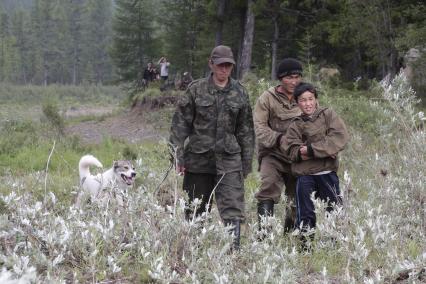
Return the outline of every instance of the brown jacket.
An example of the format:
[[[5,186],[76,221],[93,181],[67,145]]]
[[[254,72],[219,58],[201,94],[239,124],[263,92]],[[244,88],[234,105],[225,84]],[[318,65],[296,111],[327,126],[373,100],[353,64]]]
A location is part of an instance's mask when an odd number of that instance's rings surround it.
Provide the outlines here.
[[[295,119],[289,128],[285,136],[282,140],[281,149],[288,156],[292,162],[292,173],[298,176],[314,174],[323,171],[337,171],[338,167],[338,162],[337,153],[343,150],[349,139],[349,135],[342,119],[331,109],[318,107],[314,114],[310,117],[303,115]],[[308,146],[308,152],[310,159],[306,160],[301,160],[299,150],[302,145]]]
[[[258,146],[258,158],[260,163],[262,158],[268,155],[274,156],[281,161],[289,163],[290,162],[286,156],[279,150],[280,139],[286,132],[292,120],[302,113],[294,99],[290,101],[287,96],[276,91],[276,87],[271,87],[259,97],[256,103],[254,111],[254,124],[257,144]]]

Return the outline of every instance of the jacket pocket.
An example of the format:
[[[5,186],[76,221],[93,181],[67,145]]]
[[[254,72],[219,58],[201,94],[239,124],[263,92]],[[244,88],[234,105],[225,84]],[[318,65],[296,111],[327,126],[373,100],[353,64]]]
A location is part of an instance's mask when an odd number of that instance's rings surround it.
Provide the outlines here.
[[[326,136],[326,130],[324,126],[318,126],[320,127],[316,128],[311,127],[308,132],[304,135],[307,137],[309,137],[306,142],[310,144],[321,140]]]
[[[225,104],[226,105],[225,109],[227,117],[226,122],[228,131],[233,133],[235,131],[238,117],[241,107],[241,103],[231,100],[227,100]]]
[[[225,146],[224,151],[229,154],[233,154],[240,153],[241,151],[240,145],[238,143],[236,137],[232,134],[226,134],[225,139]]]
[[[213,138],[206,135],[202,135],[204,136],[194,136],[190,137],[188,143],[186,147],[186,150],[193,153],[205,153],[212,149],[214,142]]]
[[[275,116],[271,118],[270,123],[271,129],[273,129],[275,131],[283,133],[286,133],[287,130],[292,121],[292,119],[284,119],[280,117],[276,116]]]
[[[211,128],[213,123],[215,124],[216,118],[216,110],[215,101],[213,97],[203,96],[201,97],[197,97],[195,100],[196,111],[194,122],[194,126],[199,129],[204,129]]]

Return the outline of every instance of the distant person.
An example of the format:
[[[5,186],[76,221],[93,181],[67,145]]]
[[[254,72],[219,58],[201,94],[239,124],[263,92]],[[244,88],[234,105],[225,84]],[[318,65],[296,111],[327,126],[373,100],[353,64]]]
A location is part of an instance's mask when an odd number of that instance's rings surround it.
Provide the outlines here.
[[[210,195],[214,195],[220,216],[225,224],[233,227],[232,232],[234,236],[233,248],[238,251],[240,244],[240,225],[245,219],[244,186],[244,179],[251,172],[252,160],[254,148],[254,134],[252,112],[247,91],[240,83],[230,77],[235,63],[231,49],[226,46],[217,46],[212,51],[208,62],[211,72],[209,76],[192,82],[187,89],[186,93],[179,102],[172,120],[170,143],[176,151],[176,170],[178,174],[184,174],[183,187],[189,197],[189,204],[185,211],[187,219],[191,219],[193,215],[197,216],[211,209]],[[194,213],[190,205],[198,198],[201,202]]]
[[[289,127],[286,134],[282,139],[281,148],[286,155],[288,155],[292,162],[291,168],[293,173],[297,176],[296,194],[297,214],[297,227],[301,228],[303,232],[307,232],[316,226],[316,220],[314,204],[311,198],[312,194],[324,201],[328,204],[327,211],[331,211],[334,204],[338,205],[342,203],[337,173],[338,167],[338,153],[343,150],[349,139],[349,135],[343,121],[334,111],[329,108],[319,106],[317,98],[318,94],[315,88],[311,84],[305,83],[300,83],[296,88],[293,95],[299,106],[302,112],[301,116],[297,117]]]
[[[155,70],[153,65],[150,61],[147,65],[147,66],[144,71],[143,77],[145,85],[148,86],[150,82],[154,81],[156,76],[156,70]]]
[[[166,57],[161,57],[158,62],[158,64],[160,67],[160,76],[163,81],[167,81],[169,74],[169,70],[170,62],[168,62]]]

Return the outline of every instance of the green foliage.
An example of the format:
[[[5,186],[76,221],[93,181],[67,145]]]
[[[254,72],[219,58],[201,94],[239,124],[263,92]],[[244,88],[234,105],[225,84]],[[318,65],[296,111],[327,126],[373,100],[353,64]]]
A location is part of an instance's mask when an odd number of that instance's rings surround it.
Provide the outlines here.
[[[0,159],[2,163],[0,190],[0,207],[1,263],[6,270],[0,272],[0,278],[18,280],[24,278],[34,282],[103,282],[124,279],[131,282],[227,282],[280,283],[295,282],[306,283],[329,282],[344,283],[373,282],[394,282],[402,276],[409,282],[421,282],[424,278],[424,188],[425,148],[424,117],[415,110],[416,99],[404,79],[399,77],[390,84],[378,84],[367,92],[354,92],[323,86],[320,91],[321,105],[332,107],[345,121],[350,131],[351,141],[340,155],[340,185],[344,199],[343,207],[327,214],[325,203],[316,201],[317,226],[311,253],[300,250],[297,231],[287,235],[283,232],[284,198],[277,204],[274,217],[265,219],[271,233],[260,243],[257,238],[256,193],[260,185],[260,174],[254,170],[245,181],[247,218],[242,230],[241,252],[234,253],[229,251],[232,240],[227,228],[223,228],[216,205],[204,219],[189,221],[184,219],[185,195],[181,188],[182,180],[172,169],[163,180],[169,165],[167,144],[163,139],[131,145],[114,139],[106,139],[99,145],[83,145],[75,138],[56,142],[47,173],[46,168],[47,158],[53,147],[53,141],[42,139],[39,125],[14,124],[2,128],[3,133],[24,132],[32,128],[30,138],[36,144],[24,143],[13,158],[6,152]],[[76,193],[79,192],[77,165],[81,155],[94,154],[108,168],[115,159],[134,158],[138,177],[135,189],[127,191],[126,208],[119,207],[113,200],[106,204],[97,203],[87,204],[78,209],[73,206]],[[272,82],[257,79],[253,76],[245,82],[247,89],[257,94],[268,87]],[[172,109],[162,109],[163,113],[173,113]],[[19,274],[12,267],[22,267]],[[44,268],[38,271],[31,267]],[[94,174],[101,170],[93,169]]]
[[[42,111],[46,118],[48,122],[55,130],[59,136],[63,135],[64,133],[64,129],[65,123],[63,118],[60,114],[59,112],[59,108],[57,104],[51,101],[47,101],[43,104],[42,109]]]
[[[257,99],[263,92],[271,87],[274,83],[271,82],[262,78],[263,79],[257,79],[257,78],[253,73],[249,73],[243,78],[242,82],[244,86],[247,90],[249,95],[251,105],[254,106]]]
[[[47,0],[37,0],[25,5],[8,8],[8,13],[0,14],[0,40],[1,44],[0,61],[0,82],[8,82],[18,84],[41,84],[64,83],[79,84],[83,82],[105,83],[112,80],[113,76],[112,64],[107,52],[111,39],[111,23],[112,5],[111,1],[62,1],[54,2]],[[5,5],[2,1],[0,8]]]
[[[141,101],[145,98],[148,99],[153,98],[157,98],[163,95],[159,88],[153,87],[149,87],[143,91],[139,92],[132,97],[132,102]]]
[[[412,73],[411,83],[418,96],[422,101],[422,105],[426,107],[426,53],[424,50],[421,56],[421,57],[416,60],[416,61],[412,63],[413,75]]]
[[[41,101],[50,100],[61,102],[62,105],[67,104],[74,104],[89,103],[93,104],[108,103],[116,103],[125,99],[126,95],[119,87],[115,86],[91,85],[71,86],[73,85],[58,85],[54,84],[47,86],[26,85],[22,86],[15,85],[4,83],[0,83],[0,101],[2,102],[34,105]]]
[[[143,73],[147,63],[150,62],[155,55],[154,53],[156,46],[156,40],[154,36],[154,9],[156,2],[149,0],[141,0],[137,1],[129,0],[116,1],[116,10],[113,21],[113,28],[114,32],[113,45],[111,49],[111,55],[117,68],[117,72],[120,76],[119,81],[128,84],[129,92],[136,92],[144,88],[143,79]]]
[[[30,122],[26,121],[15,121],[6,121],[1,125],[0,134],[0,155],[4,157],[6,155],[13,157],[18,153],[20,148],[26,146],[33,145],[37,144],[38,140],[37,134],[37,130],[34,124]],[[5,162],[0,162],[4,165]]]

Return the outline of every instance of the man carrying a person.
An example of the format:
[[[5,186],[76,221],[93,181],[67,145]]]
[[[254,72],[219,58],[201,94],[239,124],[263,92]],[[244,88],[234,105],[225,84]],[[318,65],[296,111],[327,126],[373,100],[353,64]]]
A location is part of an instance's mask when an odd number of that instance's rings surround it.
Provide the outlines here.
[[[258,145],[258,157],[261,182],[260,188],[255,196],[258,202],[257,207],[259,222],[259,230],[264,232],[263,219],[274,214],[274,204],[278,203],[280,199],[282,190],[284,185],[287,198],[285,223],[284,225],[286,232],[294,227],[296,211],[295,208],[295,193],[296,179],[291,173],[291,166],[290,161],[280,150],[281,139],[285,134],[292,120],[301,114],[301,112],[293,96],[294,90],[301,80],[302,76],[302,65],[298,60],[291,58],[287,58],[279,63],[277,70],[277,77],[279,81],[279,85],[268,89],[259,97],[256,103],[254,113],[254,121],[257,145]],[[259,238],[263,239],[264,235]]]

